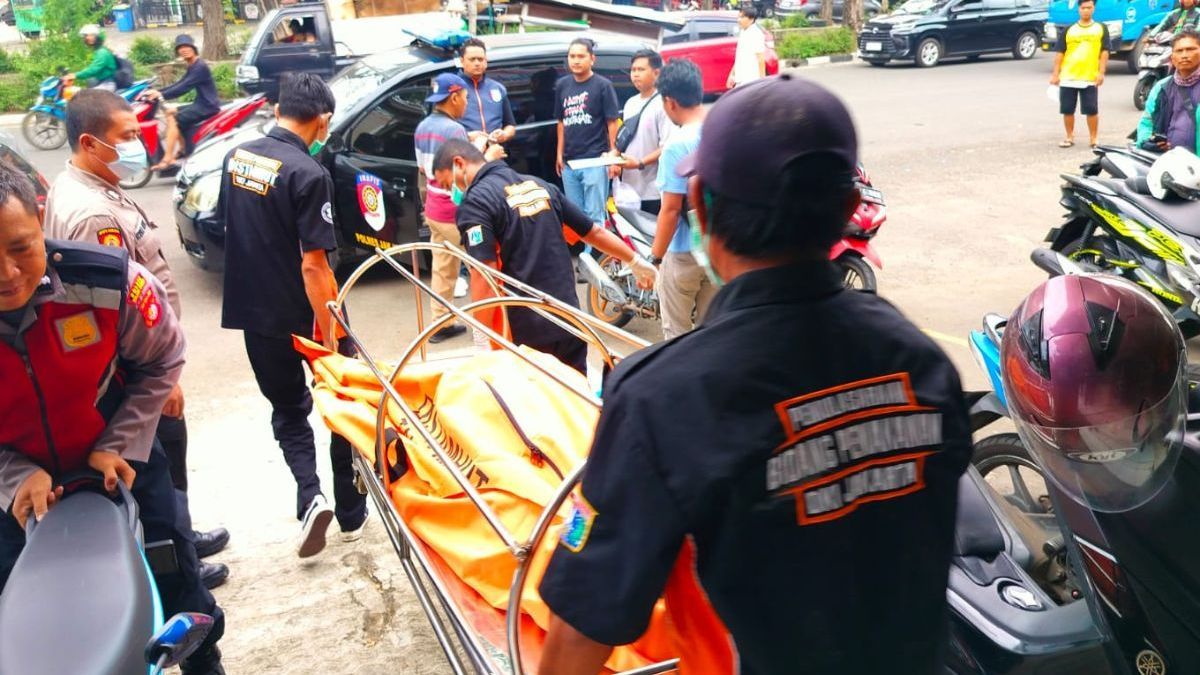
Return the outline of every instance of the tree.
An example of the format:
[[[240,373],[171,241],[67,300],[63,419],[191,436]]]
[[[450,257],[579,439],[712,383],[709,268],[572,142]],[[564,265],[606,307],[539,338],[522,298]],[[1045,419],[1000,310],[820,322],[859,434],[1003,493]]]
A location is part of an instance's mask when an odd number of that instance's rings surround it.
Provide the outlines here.
[[[861,30],[863,25],[863,7],[862,0],[844,0],[843,11],[843,25],[849,28],[856,37]]]
[[[833,0],[822,0],[822,1],[819,13],[819,19],[824,22],[825,25],[831,25],[833,18]]]
[[[228,51],[223,0],[201,0],[200,4],[203,18],[203,40],[201,56],[209,62],[228,59]]]

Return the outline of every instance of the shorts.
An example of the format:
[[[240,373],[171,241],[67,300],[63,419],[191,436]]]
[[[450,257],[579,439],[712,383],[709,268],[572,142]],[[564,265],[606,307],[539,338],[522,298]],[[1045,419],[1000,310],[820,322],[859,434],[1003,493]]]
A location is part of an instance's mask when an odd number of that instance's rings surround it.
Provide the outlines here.
[[[176,115],[176,122],[182,135],[186,138],[190,138],[199,126],[216,114],[216,112],[207,112],[198,108],[193,104],[178,107]]]
[[[1060,111],[1061,115],[1074,115],[1076,111],[1076,105],[1078,100],[1081,113],[1086,116],[1098,115],[1098,87],[1093,85],[1081,89],[1066,87],[1059,87]]]

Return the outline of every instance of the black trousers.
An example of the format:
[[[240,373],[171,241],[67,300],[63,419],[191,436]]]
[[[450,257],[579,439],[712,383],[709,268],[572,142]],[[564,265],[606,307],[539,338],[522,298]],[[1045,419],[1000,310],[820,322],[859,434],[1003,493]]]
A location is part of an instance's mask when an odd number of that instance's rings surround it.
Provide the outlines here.
[[[214,627],[204,645],[214,645],[223,634],[224,626],[223,612],[198,575],[198,560],[193,543],[190,522],[177,512],[176,492],[170,478],[169,462],[162,448],[156,440],[148,462],[129,462],[137,473],[131,491],[139,507],[145,542],[149,543],[167,540],[174,542],[179,568],[178,574],[156,576],[156,582],[166,616],[188,611],[205,613],[213,617],[215,621]],[[2,590],[25,543],[25,534],[15,519],[7,512],[0,512],[0,590]]]
[[[159,421],[156,435],[168,459],[170,466],[170,477],[175,488],[180,491],[186,493],[188,489],[187,464],[187,446],[188,442],[186,421],[185,417],[175,418],[162,415]]]
[[[308,421],[313,405],[307,383],[303,357],[294,350],[291,336],[269,336],[246,331],[244,337],[247,354],[261,392],[271,402],[273,432],[297,485],[297,519],[301,518],[312,499],[321,492],[320,480],[317,475],[314,433]],[[337,434],[332,434],[330,448],[336,517],[343,530],[357,528],[366,516],[366,498],[355,489],[352,460],[353,450],[348,441]]]
[[[514,331],[513,336],[513,342],[519,345],[523,344],[538,351],[551,354],[567,365],[586,375],[587,349],[587,342],[556,329],[552,335],[562,336],[561,338],[547,341],[544,335],[540,335],[535,338],[526,338]]]

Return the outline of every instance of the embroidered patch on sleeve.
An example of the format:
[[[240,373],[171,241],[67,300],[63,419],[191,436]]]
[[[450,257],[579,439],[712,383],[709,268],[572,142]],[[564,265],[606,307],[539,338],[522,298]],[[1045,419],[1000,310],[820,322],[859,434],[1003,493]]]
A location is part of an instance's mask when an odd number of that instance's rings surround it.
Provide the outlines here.
[[[124,242],[122,234],[119,228],[115,227],[106,227],[97,231],[97,239],[101,245],[111,247],[124,248]]]
[[[477,225],[467,230],[468,245],[475,246],[482,244],[483,240],[482,226]]]
[[[569,550],[576,553],[580,552],[585,546],[590,535],[597,512],[577,488],[571,495],[572,505],[567,519],[563,524],[563,531],[561,537],[562,544]]]
[[[84,312],[59,319],[55,323],[64,351],[71,352],[95,344],[100,341],[100,332],[93,312],[89,310]]]
[[[155,291],[145,276],[139,273],[130,286],[127,296],[129,304],[137,309],[142,316],[147,327],[155,327],[162,319],[162,307]]]

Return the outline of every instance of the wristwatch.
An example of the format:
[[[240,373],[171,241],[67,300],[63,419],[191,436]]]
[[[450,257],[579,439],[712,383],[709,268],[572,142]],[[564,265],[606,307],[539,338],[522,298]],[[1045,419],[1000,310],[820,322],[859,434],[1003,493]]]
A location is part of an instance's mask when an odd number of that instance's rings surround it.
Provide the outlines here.
[[[663,257],[654,256],[650,256],[648,259],[651,264],[655,266],[660,266],[663,261]]]
[[[643,170],[646,168],[644,163],[643,160],[639,159],[638,162],[638,168],[639,170]]]

